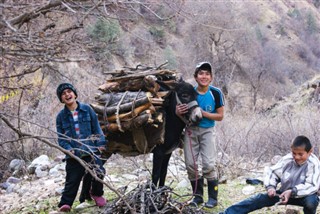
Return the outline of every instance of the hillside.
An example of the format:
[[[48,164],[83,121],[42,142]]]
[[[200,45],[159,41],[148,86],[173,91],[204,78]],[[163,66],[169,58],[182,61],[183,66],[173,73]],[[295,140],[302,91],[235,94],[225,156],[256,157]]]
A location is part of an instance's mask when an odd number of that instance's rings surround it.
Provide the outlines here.
[[[47,140],[56,145],[57,141],[55,122],[56,115],[63,106],[56,97],[56,86],[62,82],[71,82],[78,90],[79,100],[88,103],[93,102],[99,86],[104,83],[109,76],[104,72],[112,72],[123,67],[133,68],[139,65],[156,67],[167,61],[167,67],[181,73],[183,78],[189,82],[194,83],[193,74],[195,66],[199,61],[210,61],[213,65],[215,74],[213,84],[221,88],[226,96],[225,118],[217,124],[217,143],[219,151],[219,176],[233,180],[264,165],[275,155],[282,155],[288,152],[289,144],[294,137],[301,134],[308,136],[314,145],[316,155],[320,150],[320,120],[319,109],[310,101],[314,90],[310,85],[320,83],[320,0],[234,1],[208,1],[196,0],[158,1],[144,0],[140,1],[86,0],[63,1],[59,0],[38,0],[20,1],[6,0],[1,3],[1,28],[0,112],[0,180],[4,181],[13,174],[7,169],[12,159],[23,159],[27,164],[40,155],[45,154],[52,158],[62,153],[44,142]],[[28,174],[23,174],[26,180],[36,186],[40,181]],[[139,170],[148,161],[144,160],[133,165]],[[114,168],[113,164],[123,165],[110,158],[110,169]],[[16,191],[14,198],[18,204],[22,199]],[[53,201],[49,206],[52,211],[57,199],[55,195]],[[54,195],[55,190],[43,188],[39,192],[48,191]],[[227,204],[219,206],[218,210],[234,201],[227,200]],[[233,200],[239,198],[234,196],[226,194]],[[6,190],[1,191],[2,196],[6,197]],[[226,185],[226,193],[231,192]],[[132,162],[124,157],[123,161]],[[125,170],[131,171],[132,165]],[[35,201],[29,206],[36,206]],[[240,184],[236,182],[231,188]]]

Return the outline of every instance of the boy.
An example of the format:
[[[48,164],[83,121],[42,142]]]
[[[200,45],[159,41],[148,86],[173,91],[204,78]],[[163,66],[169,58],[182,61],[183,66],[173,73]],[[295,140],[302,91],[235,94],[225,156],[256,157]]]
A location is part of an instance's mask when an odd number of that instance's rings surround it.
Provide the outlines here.
[[[61,103],[65,103],[65,107],[58,114],[56,120],[56,126],[58,134],[58,142],[61,147],[69,151],[89,164],[89,165],[97,174],[100,179],[104,179],[105,171],[101,159],[99,159],[100,151],[105,148],[106,142],[104,135],[100,127],[96,114],[89,105],[76,101],[77,97],[77,92],[74,86],[69,83],[61,83],[57,89],[57,95]],[[60,212],[69,212],[76,197],[81,180],[85,173],[85,168],[76,160],[67,155],[66,156],[66,180],[64,190],[58,207]],[[103,197],[103,184],[93,179],[91,180],[91,196],[95,201],[96,205],[100,207],[105,205],[106,201]]]
[[[229,207],[224,211],[219,214],[244,214],[266,207],[274,206],[276,203],[284,205],[288,204],[302,206],[303,208],[304,214],[315,214],[319,201],[317,193],[320,185],[320,171],[319,173],[320,164],[319,160],[312,152],[312,146],[308,138],[304,136],[297,136],[293,141],[291,145],[291,152],[285,156],[275,165],[269,168],[266,172],[264,184],[268,193],[260,193],[248,199],[242,201]],[[278,183],[282,183],[280,189],[276,190]]]
[[[189,180],[190,180],[193,192],[195,196],[190,205],[196,206],[203,203],[203,190],[204,178],[207,178],[208,190],[208,200],[205,204],[206,207],[211,208],[217,205],[218,187],[218,181],[216,167],[216,161],[215,161],[217,153],[215,137],[215,121],[221,121],[224,116],[224,97],[220,89],[210,85],[213,79],[212,70],[212,65],[208,62],[202,62],[197,65],[194,73],[194,77],[197,83],[195,89],[198,94],[197,97],[197,101],[202,113],[203,118],[197,126],[190,126],[186,128],[184,139],[184,148],[185,162]],[[189,107],[185,104],[181,104],[176,107],[176,113],[179,115],[187,113]],[[198,169],[197,162],[200,155],[202,160],[202,171],[203,177],[200,176]]]

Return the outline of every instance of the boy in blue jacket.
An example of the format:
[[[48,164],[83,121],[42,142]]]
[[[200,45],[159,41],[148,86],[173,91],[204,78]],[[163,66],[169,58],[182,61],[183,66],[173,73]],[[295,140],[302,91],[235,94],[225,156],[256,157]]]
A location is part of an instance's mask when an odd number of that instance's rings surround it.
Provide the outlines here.
[[[106,142],[105,137],[100,127],[97,116],[93,109],[88,105],[77,101],[77,92],[74,86],[69,83],[61,83],[57,89],[57,95],[61,103],[65,103],[65,106],[58,114],[56,118],[56,126],[58,134],[58,142],[61,147],[69,151],[73,154],[89,164],[89,165],[95,172],[99,178],[103,180],[105,173],[103,163],[99,157],[100,155],[100,151],[105,149]],[[76,160],[67,155],[66,156],[66,180],[64,190],[58,207],[60,212],[69,212],[76,197],[80,183],[86,171],[84,167]],[[91,198],[95,200],[96,205],[100,207],[105,205],[106,201],[103,195],[103,184],[97,181],[91,177]]]
[[[317,193],[320,185],[320,164],[319,160],[312,152],[312,146],[309,139],[304,136],[297,136],[293,141],[291,145],[291,152],[282,158],[278,163],[267,170],[264,181],[267,193],[260,193],[231,206],[219,214],[245,214],[265,207],[269,207],[276,204],[284,205],[288,204],[293,205],[302,206],[304,214],[316,214],[316,211],[319,201]],[[276,190],[278,184],[281,184],[280,189]]]

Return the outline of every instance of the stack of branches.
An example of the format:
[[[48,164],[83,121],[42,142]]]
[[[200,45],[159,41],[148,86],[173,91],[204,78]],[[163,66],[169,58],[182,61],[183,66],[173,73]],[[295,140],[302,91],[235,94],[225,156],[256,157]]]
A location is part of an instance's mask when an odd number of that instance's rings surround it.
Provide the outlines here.
[[[164,143],[164,130],[165,116],[163,108],[165,99],[169,92],[168,90],[161,90],[159,82],[170,86],[176,82],[177,75],[175,71],[159,68],[153,68],[137,66],[136,68],[126,68],[112,72],[105,73],[112,77],[107,79],[105,83],[99,87],[100,93],[95,96],[95,102],[90,104],[98,115],[101,127],[107,138],[108,142],[107,157],[115,153],[125,156],[134,156],[148,153],[158,144]]]
[[[100,213],[118,213],[127,214],[132,213],[132,209],[137,213],[162,213],[171,214],[175,213],[184,214],[202,214],[207,213],[202,210],[196,207],[188,206],[187,200],[193,197],[189,195],[181,196],[173,192],[171,188],[167,186],[156,188],[151,181],[147,181],[146,183],[140,184],[135,188],[123,196],[124,200],[118,199],[114,200],[106,205],[105,209]],[[123,203],[125,199],[128,204]],[[131,210],[127,207],[129,203]],[[122,189],[126,190],[126,187]]]

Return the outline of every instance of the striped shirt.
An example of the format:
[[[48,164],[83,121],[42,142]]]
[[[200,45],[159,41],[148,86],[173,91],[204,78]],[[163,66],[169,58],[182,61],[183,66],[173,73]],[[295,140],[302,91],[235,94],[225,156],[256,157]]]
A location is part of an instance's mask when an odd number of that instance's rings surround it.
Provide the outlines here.
[[[76,134],[79,139],[80,135],[80,131],[78,117],[78,111],[74,110],[75,111],[71,111],[73,117],[75,130]]]

